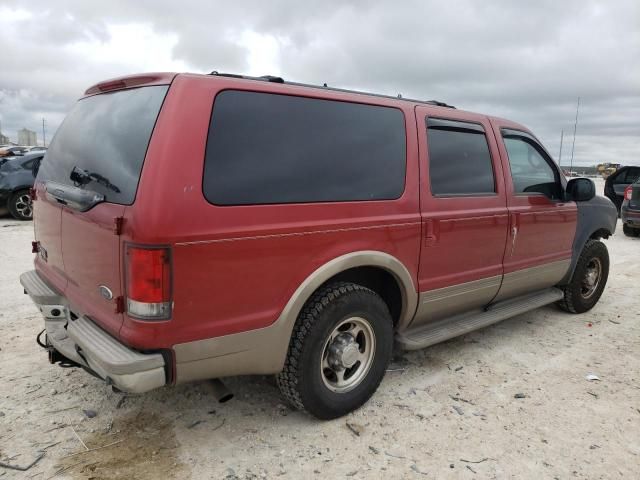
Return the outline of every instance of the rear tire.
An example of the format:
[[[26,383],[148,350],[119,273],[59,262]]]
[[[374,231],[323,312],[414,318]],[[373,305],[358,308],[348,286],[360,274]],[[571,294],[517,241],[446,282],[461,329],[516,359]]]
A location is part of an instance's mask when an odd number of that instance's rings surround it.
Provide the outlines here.
[[[363,405],[372,395],[380,384],[392,355],[393,341],[393,322],[386,303],[373,291],[360,285],[344,282],[338,282],[327,285],[316,292],[307,303],[300,314],[294,327],[283,371],[277,377],[277,383],[284,397],[294,406],[320,419],[333,419],[344,415]]]
[[[21,190],[13,193],[10,197],[8,203],[8,209],[12,216],[18,220],[26,221],[32,219],[33,215],[32,203],[29,190]]]
[[[564,298],[557,304],[564,310],[571,313],[583,313],[593,308],[601,296],[607,282],[609,270],[609,257],[607,247],[599,240],[588,240],[580,255],[570,282],[564,288]]]
[[[623,232],[626,236],[631,237],[636,237],[640,236],[640,228],[635,228],[628,225],[627,224],[623,224]]]

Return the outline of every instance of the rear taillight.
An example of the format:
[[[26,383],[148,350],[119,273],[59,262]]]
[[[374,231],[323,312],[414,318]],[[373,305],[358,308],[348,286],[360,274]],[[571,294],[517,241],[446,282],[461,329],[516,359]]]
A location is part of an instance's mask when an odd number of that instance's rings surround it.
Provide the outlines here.
[[[629,200],[629,202],[632,198],[632,186],[630,185],[628,186],[627,186],[624,192],[624,199]]]
[[[125,252],[127,310],[130,316],[148,320],[168,319],[171,315],[171,260],[170,249],[165,247],[150,247],[127,245]]]

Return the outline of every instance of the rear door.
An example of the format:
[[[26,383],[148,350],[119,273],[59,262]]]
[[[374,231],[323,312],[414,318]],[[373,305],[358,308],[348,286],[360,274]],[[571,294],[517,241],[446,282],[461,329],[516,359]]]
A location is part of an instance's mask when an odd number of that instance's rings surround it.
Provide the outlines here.
[[[419,272],[420,299],[415,324],[433,321],[458,313],[489,304],[499,290],[503,272],[502,263],[507,235],[508,215],[501,162],[490,124],[486,117],[442,108],[416,107],[419,136],[421,188],[422,242]]]
[[[562,176],[560,170],[536,138],[529,133],[511,125],[492,120],[499,144],[505,175],[509,216],[509,236],[504,258],[504,278],[497,301],[552,286],[563,278],[570,265],[577,220],[577,208],[575,202],[567,202],[562,199],[566,182]]]
[[[107,92],[81,99],[68,115],[56,135],[41,165],[37,178],[42,205],[37,208],[36,233],[47,250],[49,259],[56,262],[49,270],[54,270],[65,280],[64,292],[76,314],[85,314],[116,336],[123,320],[119,300],[122,295],[121,266],[121,246],[118,228],[127,205],[133,204],[144,159],[153,128],[168,87],[167,85],[156,85]]]

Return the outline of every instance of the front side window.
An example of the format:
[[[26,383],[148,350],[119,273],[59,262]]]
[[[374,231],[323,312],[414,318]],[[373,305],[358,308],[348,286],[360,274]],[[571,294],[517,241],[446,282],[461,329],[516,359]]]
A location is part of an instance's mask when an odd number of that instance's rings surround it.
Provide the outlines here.
[[[427,118],[427,138],[429,157],[429,173],[432,194],[436,196],[479,195],[495,194],[496,190],[491,156],[483,127],[479,124],[433,118]]]
[[[406,137],[403,111],[387,107],[259,92],[226,90],[217,95],[212,113],[207,144],[203,184],[203,192],[208,201],[217,205],[238,205],[383,200],[400,198],[404,190],[406,165]]]
[[[538,145],[532,140],[525,136],[503,132],[503,139],[507,152],[515,194],[539,193],[553,199],[559,199],[561,187],[557,177],[557,172],[550,164]]]

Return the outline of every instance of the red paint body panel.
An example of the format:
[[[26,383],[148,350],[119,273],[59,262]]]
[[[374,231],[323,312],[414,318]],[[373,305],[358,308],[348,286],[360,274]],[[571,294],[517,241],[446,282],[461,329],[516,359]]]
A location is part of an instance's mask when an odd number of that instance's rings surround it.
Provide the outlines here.
[[[46,195],[41,184],[36,182],[35,187],[37,200],[33,201],[34,213],[34,231],[35,239],[40,243],[40,253],[35,256],[35,261],[36,267],[52,286],[54,286],[58,291],[62,292],[66,289],[67,283],[62,254],[62,250],[60,230],[61,222],[61,209],[59,205],[51,203],[46,199]]]
[[[121,313],[116,313],[116,299],[122,294],[120,240],[114,229],[114,219],[123,215],[125,206],[102,202],[86,212],[78,212],[65,207],[62,208],[61,231],[63,258],[68,282],[65,295],[71,304],[80,312],[90,317],[113,335],[117,335],[123,320]],[[107,299],[100,295],[99,288],[102,284],[112,290],[113,298]]]
[[[421,184],[421,208],[423,223],[423,246],[420,264],[419,289],[423,291],[446,287],[484,278],[502,275],[502,262],[507,234],[508,214],[503,172],[498,150],[491,126],[486,116],[453,110],[447,111],[437,108],[417,107],[418,140],[420,152]],[[480,124],[484,127],[493,163],[496,188],[496,195],[451,197],[437,197],[432,195],[430,187],[426,120],[429,116],[451,120],[472,121]]]
[[[492,118],[491,122],[496,136],[504,171],[504,177],[507,190],[508,207],[510,214],[509,236],[504,261],[504,274],[531,267],[559,260],[570,259],[577,225],[577,207],[575,202],[554,201],[539,193],[515,194],[511,174],[507,151],[501,139],[500,128],[511,128],[531,133],[519,124],[505,120]],[[514,243],[513,239],[514,226],[518,232]]]

